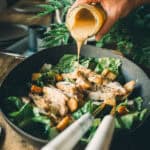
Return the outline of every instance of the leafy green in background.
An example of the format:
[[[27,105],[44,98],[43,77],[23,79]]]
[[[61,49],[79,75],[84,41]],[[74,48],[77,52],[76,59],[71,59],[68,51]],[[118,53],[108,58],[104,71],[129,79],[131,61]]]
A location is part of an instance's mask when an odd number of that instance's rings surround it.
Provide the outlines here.
[[[150,5],[146,5],[139,8],[134,11],[129,15],[126,18],[122,19],[115,24],[112,28],[101,40],[96,43],[96,46],[100,47],[104,47],[114,49],[116,49],[120,51],[126,56],[133,60],[134,61],[138,64],[141,64],[148,68],[150,68],[150,22]]]
[[[64,45],[68,44],[68,43],[72,42],[72,38],[71,37],[69,32],[66,26],[65,25],[65,16],[69,8],[72,4],[75,1],[73,0],[47,0],[49,1],[45,4],[37,5],[43,9],[43,11],[37,14],[37,18],[39,16],[44,16],[48,14],[53,14],[56,10],[60,10],[61,18],[64,22],[60,24],[52,22],[49,27],[50,27],[50,30],[46,31],[43,40],[42,47],[46,47],[46,48],[55,46]],[[70,38],[71,40],[69,40]],[[51,16],[52,18],[52,15]]]
[[[37,5],[42,8],[43,8],[43,11],[39,13],[38,12],[38,16],[42,16],[53,13],[54,11],[58,9],[62,9],[62,16],[63,18],[66,13],[69,7],[70,7],[74,0],[48,0],[47,3],[48,4],[43,4]]]
[[[50,25],[51,29],[43,34],[46,36],[43,39],[42,47],[46,47],[46,48],[55,46],[64,45],[68,44],[70,36],[70,32],[69,34],[67,27],[66,28],[65,24],[61,23],[63,24],[52,24]]]

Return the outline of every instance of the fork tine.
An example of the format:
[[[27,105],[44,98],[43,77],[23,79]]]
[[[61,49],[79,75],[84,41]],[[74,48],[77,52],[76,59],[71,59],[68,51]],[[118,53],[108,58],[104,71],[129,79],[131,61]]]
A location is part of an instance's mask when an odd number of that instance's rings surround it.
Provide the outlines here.
[[[106,116],[105,116],[98,128],[94,136],[91,141],[88,145],[85,150],[108,150],[111,142],[112,137],[114,130],[115,125],[114,121],[114,117],[112,115],[108,115]]]
[[[86,113],[88,114],[83,115],[81,118],[76,121],[66,129],[59,135],[53,140],[48,143],[47,145],[42,148],[42,150],[71,150],[77,143],[80,139],[86,132],[91,126],[94,118],[90,113]]]

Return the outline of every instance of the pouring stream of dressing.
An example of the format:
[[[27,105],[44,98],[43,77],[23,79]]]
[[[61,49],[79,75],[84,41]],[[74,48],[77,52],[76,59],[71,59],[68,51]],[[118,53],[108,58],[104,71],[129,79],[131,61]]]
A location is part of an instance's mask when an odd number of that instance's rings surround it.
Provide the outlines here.
[[[75,40],[77,45],[78,63],[79,65],[79,61],[81,48],[84,43],[88,38],[89,37],[97,33],[100,28],[102,25],[104,21],[105,17],[105,15],[103,11],[100,7],[92,6],[93,5],[88,5],[84,4],[86,5],[82,5],[72,10],[71,11],[70,15],[67,16],[67,26],[69,30],[70,31],[72,36]]]
[[[75,39],[77,46],[78,62],[79,64],[80,51],[82,46],[87,39],[91,33],[93,33],[94,28],[96,20],[95,19],[93,15],[88,10],[84,8],[84,9],[81,10],[79,14],[77,14],[75,19],[77,20],[71,30],[70,29],[72,37]]]

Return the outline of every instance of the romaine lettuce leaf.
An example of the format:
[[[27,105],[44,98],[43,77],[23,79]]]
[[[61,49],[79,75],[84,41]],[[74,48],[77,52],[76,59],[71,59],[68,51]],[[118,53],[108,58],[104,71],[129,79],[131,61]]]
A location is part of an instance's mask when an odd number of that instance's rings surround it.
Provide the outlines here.
[[[121,64],[121,61],[119,59],[115,58],[106,58],[108,57],[100,58],[92,58],[90,57],[86,58],[82,56],[80,58],[80,64],[87,68],[94,70],[94,68],[96,72],[101,73],[104,69],[108,68],[108,69],[116,74],[120,73],[119,72],[119,68]],[[64,73],[73,72],[74,70],[77,66],[77,56],[73,54],[67,54],[65,55],[60,59],[58,63],[54,68],[55,70],[59,70],[59,71]]]
[[[105,57],[103,58],[99,58],[97,62],[97,64],[95,70],[97,73],[101,73],[104,69],[108,69],[114,73],[118,75],[119,73],[119,67],[121,66],[121,62],[120,59],[115,58],[111,58]]]
[[[121,116],[117,116],[115,120],[116,124],[116,128],[121,129],[121,128],[124,129],[130,129],[135,125],[133,124],[138,124],[139,122],[144,120],[148,113],[148,110],[146,109],[142,109],[143,101],[144,100],[140,97],[136,97],[138,98],[134,98],[133,100],[129,100],[127,99],[123,102],[118,105],[119,106],[126,106],[129,111],[129,113],[125,115]]]
[[[18,111],[14,111],[10,113],[9,112],[9,117],[11,117],[15,122],[15,123],[19,122],[24,119],[26,118],[30,118],[34,116],[33,110],[31,105],[27,103],[23,105]]]
[[[23,105],[23,103],[20,98],[19,98],[15,96],[10,96],[7,98],[6,99],[4,102],[4,106],[7,112],[8,113],[12,111],[18,111]]]
[[[142,109],[143,99],[140,97],[138,97],[133,100],[135,103],[136,109],[139,111]]]
[[[115,125],[117,129],[129,129],[133,128],[135,124],[137,124],[145,119],[147,113],[147,109],[143,109],[141,112],[137,111],[135,111],[125,115],[116,117],[115,120]]]
[[[18,108],[16,109],[11,110],[11,112],[9,111],[8,115],[11,120],[18,126],[29,133],[37,137],[39,137],[45,139],[49,139],[50,137],[50,130],[51,128],[50,123],[50,119],[48,117],[44,116],[42,116],[39,112],[38,108],[31,106],[29,103],[23,104],[21,100],[17,97],[10,96],[7,100],[9,104],[11,101],[12,106],[16,106],[13,108]]]
[[[82,115],[88,112],[91,113],[93,112],[95,107],[92,101],[90,100],[83,105],[85,106],[83,106],[71,115],[76,119],[79,119]]]
[[[26,118],[22,120],[22,121],[18,123],[19,124],[17,125],[25,131],[37,137],[45,139],[50,139],[51,130],[50,123],[50,119],[48,117],[44,116],[34,116],[36,117]]]
[[[142,110],[143,100],[141,97],[136,97],[138,98],[135,98],[131,100],[126,99],[126,100],[118,105],[118,107],[121,106],[126,106],[127,107],[129,111],[141,111]]]
[[[64,55],[62,58],[61,58],[57,64],[57,65],[52,69],[57,70],[62,73],[66,73],[73,72],[75,68],[75,65],[77,61],[77,55],[69,54]]]
[[[97,59],[89,57],[87,58],[81,57],[80,60],[80,64],[83,66],[92,70],[94,70],[96,66],[97,65],[96,60]]]

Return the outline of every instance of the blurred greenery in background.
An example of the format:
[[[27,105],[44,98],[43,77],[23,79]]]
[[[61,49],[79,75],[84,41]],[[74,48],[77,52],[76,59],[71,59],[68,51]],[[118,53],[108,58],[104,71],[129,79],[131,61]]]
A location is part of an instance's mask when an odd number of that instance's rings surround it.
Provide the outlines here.
[[[100,41],[92,43],[98,47],[102,47],[106,48],[115,49],[123,53],[124,55],[132,60],[138,64],[150,69],[150,5],[146,5],[138,8],[131,13],[125,18],[118,21],[112,28]],[[65,23],[60,24],[56,23],[55,23],[51,25],[50,24],[51,29],[45,33],[45,37],[43,39],[43,47],[50,47],[54,46],[65,45],[69,43],[74,43],[73,39],[71,38],[70,34],[65,25]],[[49,0],[47,4],[41,5],[40,6],[45,10],[37,15],[42,16],[47,14],[51,14],[55,12],[55,10],[59,9],[62,15],[62,21],[65,22],[65,15],[68,9],[73,2],[75,0]]]

